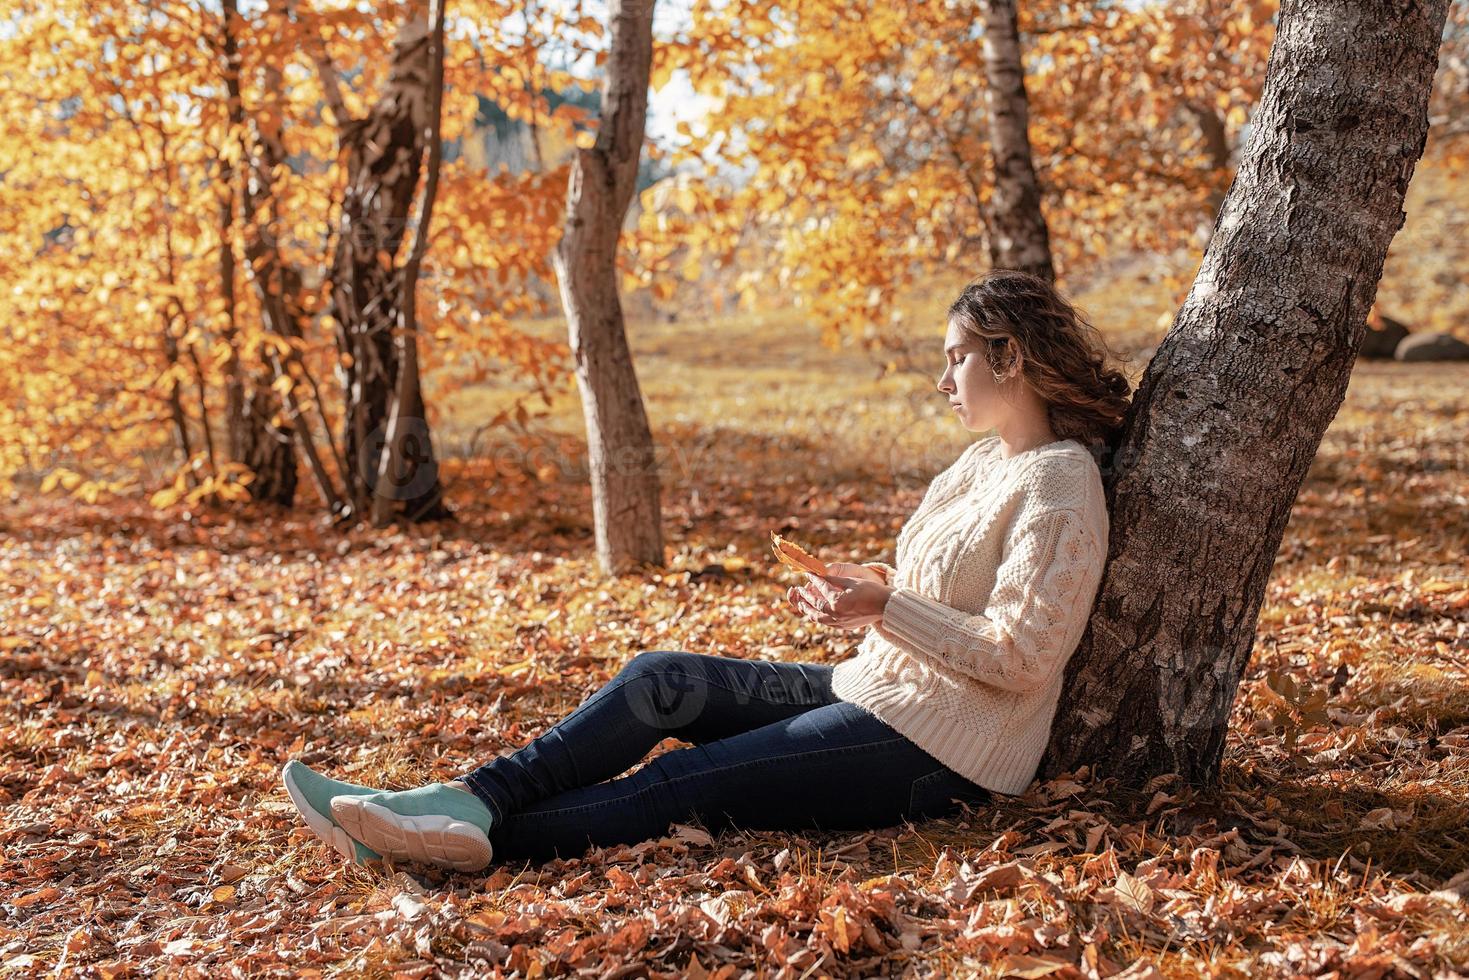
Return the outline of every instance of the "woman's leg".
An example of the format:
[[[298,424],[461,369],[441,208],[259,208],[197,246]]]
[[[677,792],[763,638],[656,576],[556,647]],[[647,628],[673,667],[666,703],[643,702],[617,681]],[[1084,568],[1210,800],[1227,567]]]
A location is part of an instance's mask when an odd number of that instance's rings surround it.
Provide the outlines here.
[[[771,724],[835,702],[827,666],[737,659],[677,651],[651,651],[637,655],[615,678],[547,732],[512,754],[495,760],[461,777],[469,792],[437,783],[411,790],[332,799],[331,816],[356,840],[393,859],[420,860],[468,871],[483,867],[493,856],[489,832],[513,813],[555,795],[596,783],[625,771],[669,735],[700,744]]]
[[[638,654],[610,681],[557,724],[515,752],[489,762],[460,777],[489,808],[498,824],[512,814],[557,794],[602,782],[626,771],[664,739],[671,736],[697,745],[755,729],[837,701],[830,684],[830,666],[732,658],[679,651],[649,651]]]
[[[872,714],[850,703],[838,701],[698,746],[663,753],[634,774],[605,783],[568,790],[511,814],[489,830],[496,860],[567,858],[581,855],[589,847],[638,842],[663,835],[671,823],[698,819],[713,833],[733,825],[748,829],[868,829],[955,812],[954,798],[979,803],[990,799],[989,792],[949,769]]]

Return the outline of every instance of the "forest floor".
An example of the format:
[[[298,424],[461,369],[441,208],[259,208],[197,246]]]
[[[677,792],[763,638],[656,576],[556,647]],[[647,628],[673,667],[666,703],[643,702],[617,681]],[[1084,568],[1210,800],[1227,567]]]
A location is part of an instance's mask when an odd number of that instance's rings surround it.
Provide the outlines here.
[[[861,636],[816,628],[785,611],[786,576],[769,561],[769,532],[788,533],[826,558],[891,561],[894,536],[927,484],[969,441],[934,391],[943,328],[930,309],[915,316],[934,371],[881,378],[859,353],[827,351],[788,319],[749,317],[706,327],[637,325],[631,336],[661,452],[667,569],[601,580],[593,562],[584,448],[573,390],[534,426],[535,443],[487,443],[477,458],[444,464],[455,523],[400,531],[323,531],[309,504],[298,517],[27,498],[0,514],[0,975],[517,975],[783,977],[907,975],[1048,976],[1460,976],[1469,970],[1469,510],[1466,489],[1469,364],[1361,363],[1296,502],[1259,619],[1255,651],[1235,705],[1219,790],[1204,794],[1162,781],[1136,799],[1083,771],[956,817],[864,833],[798,834],[677,827],[663,839],[474,874],[349,866],[304,828],[279,785],[280,766],[296,757],[339,779],[396,788],[447,778],[541,733],[644,649],[832,663],[851,655]],[[1156,341],[1168,300],[1098,297],[1098,321],[1140,323],[1132,333],[1107,332],[1123,349]],[[451,419],[482,419],[488,394],[465,393]]]

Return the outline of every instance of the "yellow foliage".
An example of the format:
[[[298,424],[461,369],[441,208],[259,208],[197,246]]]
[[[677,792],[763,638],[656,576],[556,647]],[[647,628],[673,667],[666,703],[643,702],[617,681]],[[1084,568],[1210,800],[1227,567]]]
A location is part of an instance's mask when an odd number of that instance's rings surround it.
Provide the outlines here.
[[[649,270],[696,239],[706,251],[706,267],[738,269],[719,286],[749,305],[756,294],[738,275],[780,275],[779,302],[806,303],[822,325],[845,333],[883,325],[889,302],[868,303],[873,288],[886,299],[963,261],[976,273],[984,260],[973,248],[985,235],[981,209],[990,197],[992,169],[981,133],[986,85],[976,46],[952,43],[972,33],[975,11],[966,5],[918,4],[867,9],[859,21],[837,0],[780,7],[779,46],[769,43],[777,28],[771,16],[738,4],[699,11],[687,42],[691,83],[717,107],[674,161],[716,159],[754,171],[733,191],[717,176],[680,183],[679,214],[655,195],[642,201],[658,213],[639,222],[634,241],[639,268]],[[1066,274],[1080,274],[1110,258],[1116,242],[1169,251],[1192,243],[1211,189],[1227,188],[1231,174],[1206,167],[1178,148],[1198,144],[1186,106],[1221,99],[1220,113],[1231,114],[1253,105],[1263,76],[1269,15],[1253,0],[1156,6],[1137,11],[1065,6],[1047,0],[1021,9],[1027,68],[1049,79],[1029,87],[1031,132],[1057,266]],[[1214,40],[1250,10],[1255,33],[1234,40],[1237,51],[1221,55]],[[731,258],[752,239],[769,244],[752,257],[762,270]],[[701,198],[697,221],[690,219],[692,194]]]
[[[292,360],[297,380],[316,379],[330,416],[339,418],[334,319],[328,315],[332,260],[325,231],[337,223],[346,171],[338,157],[337,117],[326,107],[316,55],[334,57],[346,110],[360,118],[379,100],[386,78],[402,4],[384,3],[331,12],[329,30],[314,0],[299,2],[300,17],[282,17],[264,4],[247,5],[233,25],[245,72],[239,76],[245,125],[231,122],[217,8],[174,0],[148,4],[56,0],[14,11],[0,40],[0,167],[14,218],[0,226],[4,254],[35,258],[0,265],[0,308],[9,336],[0,353],[0,405],[18,406],[6,427],[24,435],[0,452],[0,482],[46,457],[75,461],[44,475],[45,489],[91,500],[139,486],[162,507],[190,497],[242,500],[251,474],[233,471],[222,445],[205,452],[204,417],[223,432],[227,381],[284,390],[295,382],[274,376],[273,362]],[[559,61],[560,35],[500,29],[509,11],[493,0],[463,0],[454,13],[481,25],[473,42],[450,37],[443,135],[473,145],[484,137],[472,130],[482,92],[515,116],[535,116],[547,154],[545,168],[510,174],[460,159],[442,165],[431,246],[420,285],[420,308],[443,303],[419,355],[441,398],[469,376],[457,366],[497,361],[538,386],[568,369],[563,353],[508,327],[508,317],[546,312],[524,287],[530,277],[552,282],[549,257],[560,231],[568,172],[553,148],[570,145],[575,106],[553,114],[542,90],[546,63]],[[276,337],[262,318],[262,289],[305,314],[309,328],[302,337]],[[264,175],[251,172],[258,133],[278,132],[293,160]],[[184,456],[174,422],[181,411],[194,458],[161,476],[142,460]],[[284,296],[280,277],[264,278],[282,259],[302,275],[298,293]],[[596,73],[550,75],[558,89],[595,87]],[[227,247],[237,261],[233,283],[221,282],[221,257]],[[250,242],[256,224],[276,254],[253,255]],[[280,100],[266,88],[265,65],[280,70]],[[247,178],[260,210],[251,216],[242,205]],[[230,228],[221,227],[222,203],[232,203]],[[186,465],[198,479],[186,484],[176,479]],[[342,70],[360,61],[363,71],[349,77]]]

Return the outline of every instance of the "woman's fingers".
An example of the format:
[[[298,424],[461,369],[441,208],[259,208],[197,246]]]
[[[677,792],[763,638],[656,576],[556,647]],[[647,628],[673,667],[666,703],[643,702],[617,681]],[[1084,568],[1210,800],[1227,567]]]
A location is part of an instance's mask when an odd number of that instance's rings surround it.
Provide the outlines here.
[[[792,588],[791,592],[795,598],[803,599],[805,601],[812,604],[816,604],[818,600],[818,596],[812,592],[809,586],[798,586]]]
[[[816,600],[811,594],[800,587],[791,587],[787,592],[787,600],[800,611],[804,608],[816,605]]]
[[[821,625],[837,629],[849,630],[858,629],[880,620],[880,616],[855,616],[851,614],[839,614],[820,593],[814,594],[816,587],[813,583],[803,586],[792,586],[787,589],[786,598],[791,605],[801,616]]]
[[[797,589],[797,605],[803,615],[823,625],[831,625],[831,614],[803,592]]]
[[[810,583],[806,587],[812,594],[822,596],[828,604],[833,603],[840,594],[842,590],[820,577],[807,572]]]
[[[834,611],[824,595],[816,591],[817,586],[813,584],[805,586],[795,586],[788,588],[786,595],[787,599],[800,615],[821,625],[836,628],[846,628]]]
[[[834,562],[828,564],[828,570],[830,574],[852,578],[869,580],[880,583],[884,581],[883,576],[878,571],[863,564],[847,562]]]

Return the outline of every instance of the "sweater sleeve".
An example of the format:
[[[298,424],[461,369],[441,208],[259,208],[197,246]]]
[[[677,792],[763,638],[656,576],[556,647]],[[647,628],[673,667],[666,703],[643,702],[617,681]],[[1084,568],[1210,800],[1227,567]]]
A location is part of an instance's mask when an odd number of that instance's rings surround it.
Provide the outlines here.
[[[1043,686],[1070,656],[1079,641],[1099,587],[1107,550],[1083,514],[1071,508],[1036,514],[1010,533],[992,592],[982,613],[971,615],[903,586],[889,597],[879,629],[885,638],[912,654],[933,659],[982,682],[1013,691],[1031,691]]]

